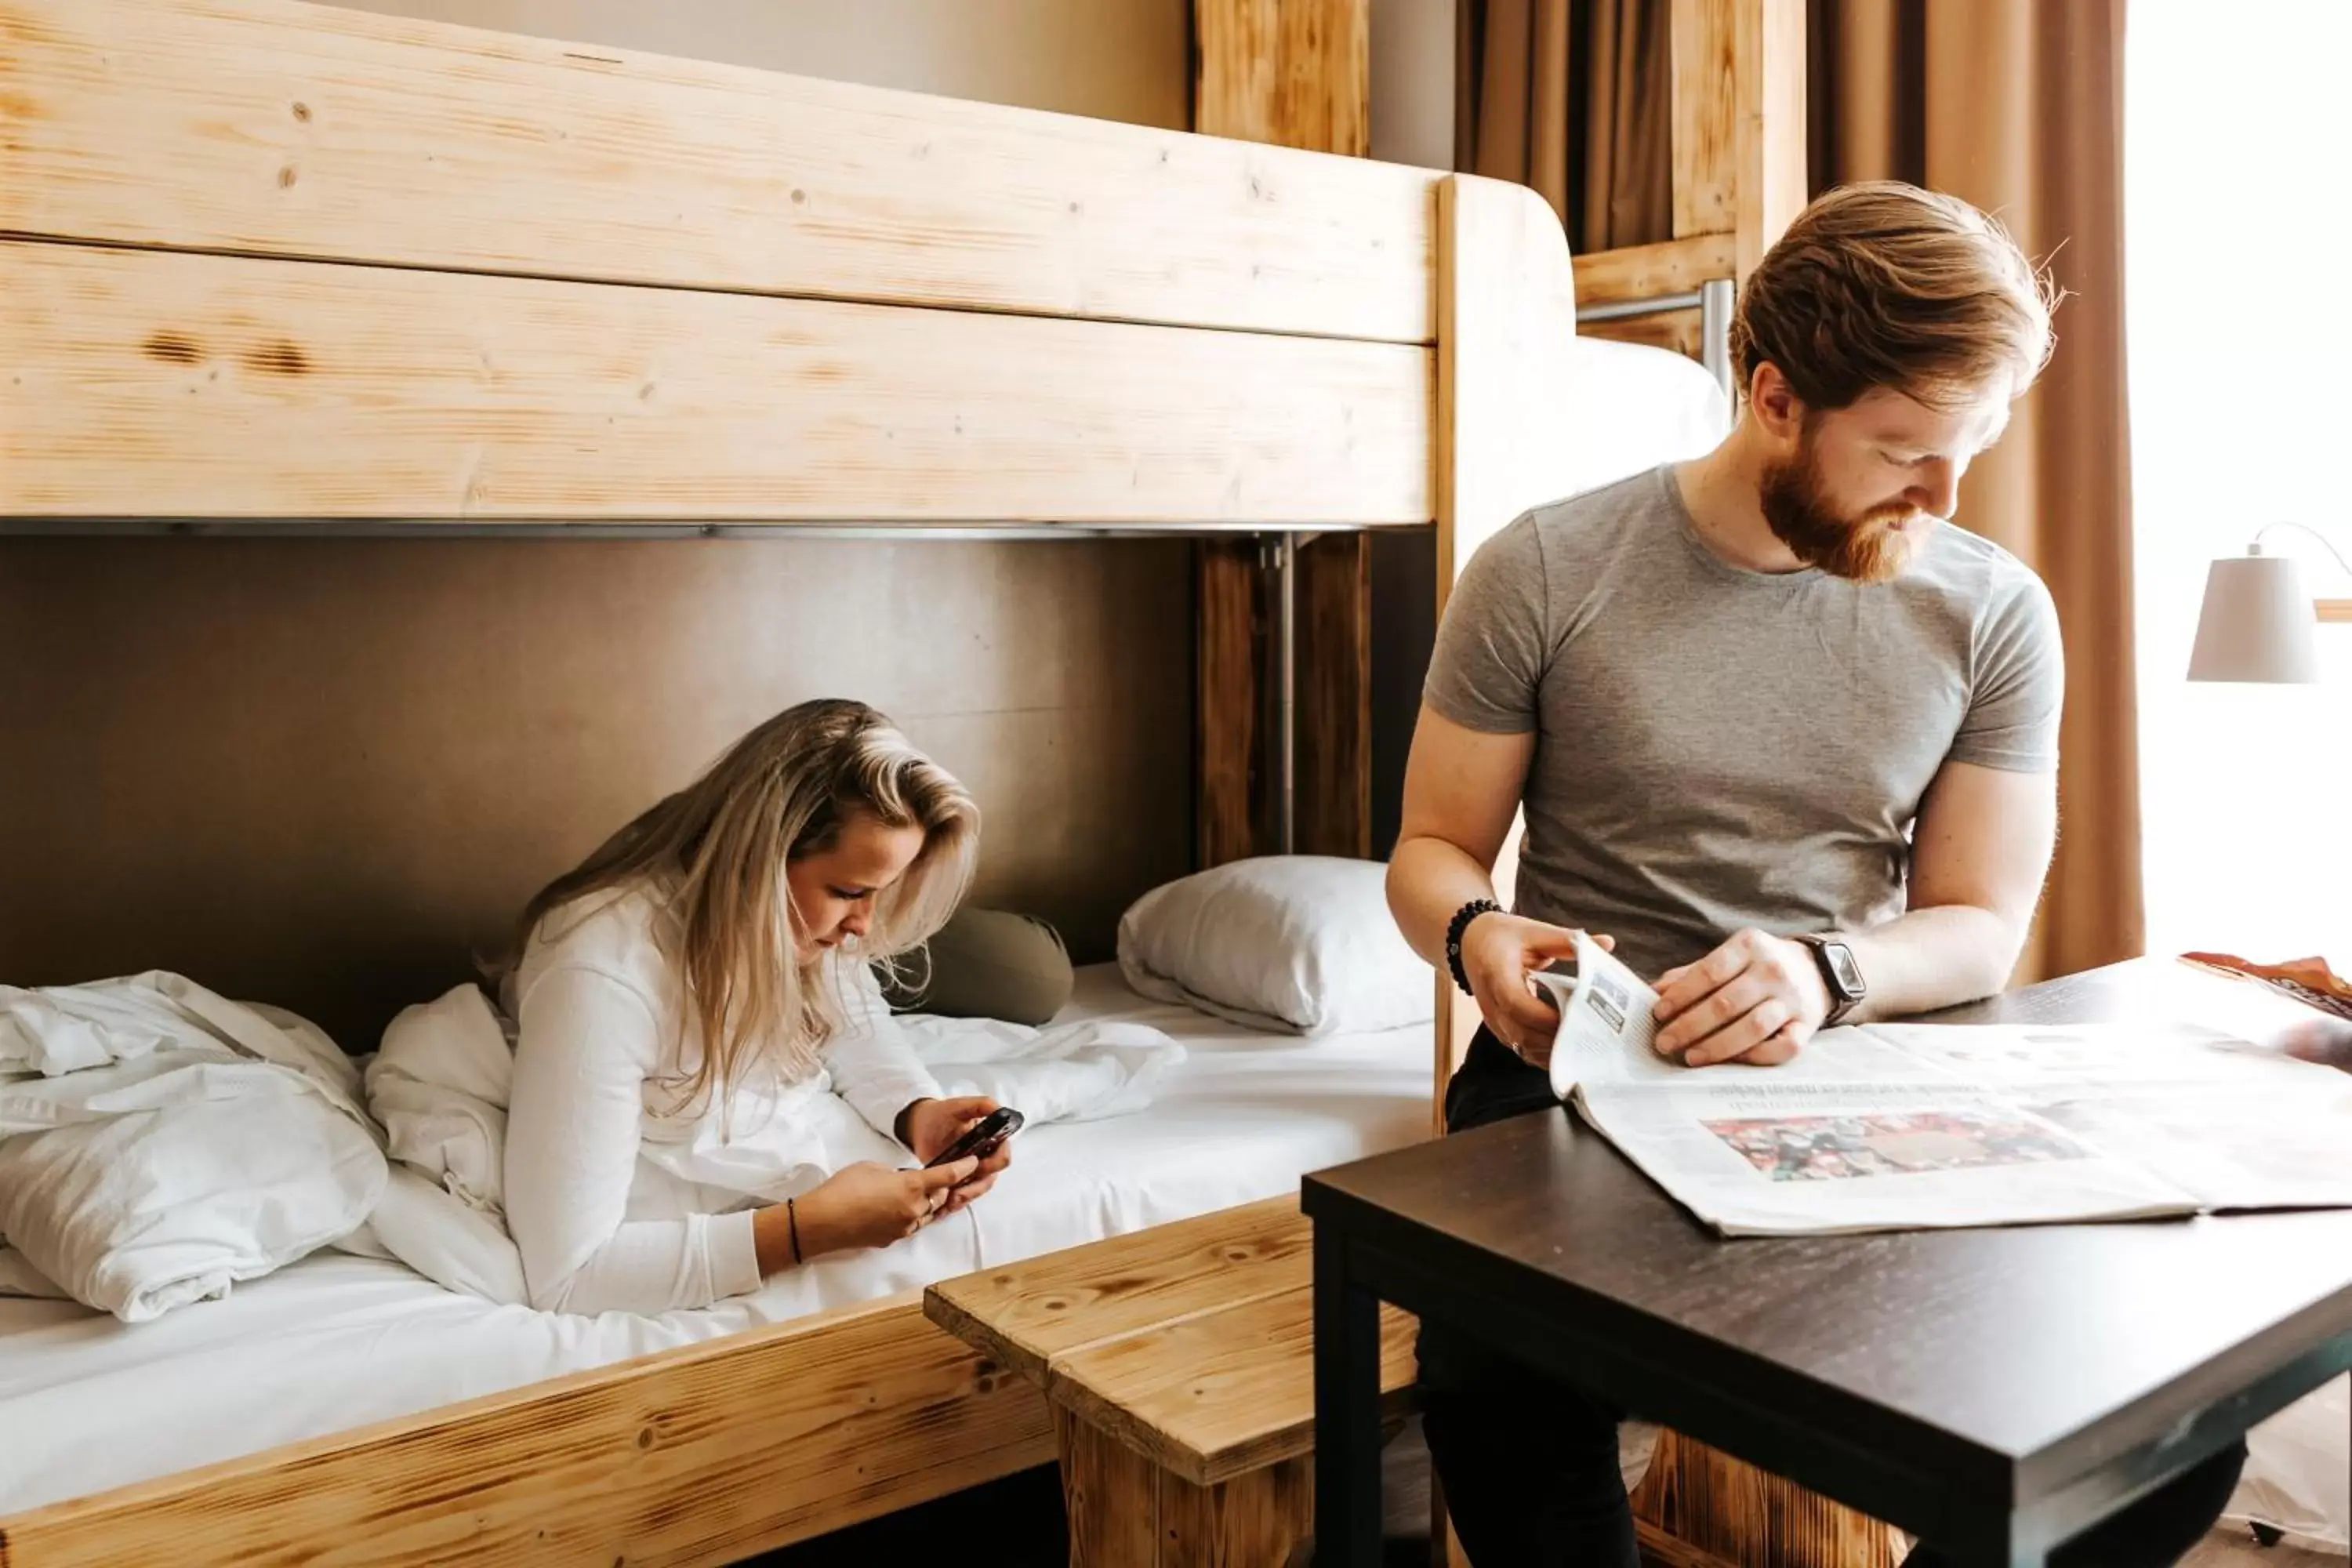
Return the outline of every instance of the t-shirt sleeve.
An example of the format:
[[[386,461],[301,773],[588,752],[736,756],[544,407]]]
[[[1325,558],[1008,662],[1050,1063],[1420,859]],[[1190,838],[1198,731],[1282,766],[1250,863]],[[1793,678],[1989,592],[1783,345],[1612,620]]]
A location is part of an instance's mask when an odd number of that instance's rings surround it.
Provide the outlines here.
[[[1481,545],[1458,577],[1441,619],[1423,689],[1424,702],[1445,718],[1470,730],[1492,733],[1526,733],[1538,728],[1539,688],[1549,653],[1545,625],[1547,589],[1540,543],[1533,516],[1524,516]]]
[[[2017,772],[2047,772],[2056,768],[2065,675],[2062,638],[2054,605],[2044,584],[2030,572],[2021,572],[2016,585],[1992,604],[1979,629],[1969,705],[1949,754],[1953,761]]]

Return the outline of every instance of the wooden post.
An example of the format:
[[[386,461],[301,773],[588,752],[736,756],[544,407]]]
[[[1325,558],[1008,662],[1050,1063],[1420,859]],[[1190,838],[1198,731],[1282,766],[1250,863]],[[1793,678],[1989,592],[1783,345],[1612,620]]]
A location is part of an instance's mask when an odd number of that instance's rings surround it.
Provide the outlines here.
[[[1806,201],[1805,0],[1672,0],[1668,24],[1672,56],[1672,148],[1675,237],[1678,239],[1719,233],[1734,236],[1736,273],[1743,279]]]
[[[1202,133],[1358,156],[1369,153],[1369,0],[1194,0],[1196,54],[1194,130]],[[1370,539],[1360,532],[1312,538],[1297,554],[1295,843],[1297,852],[1360,857],[1370,851]],[[1274,616],[1253,541],[1207,541],[1197,545],[1196,855],[1202,868],[1279,848],[1278,824],[1266,807],[1276,769],[1265,673]]]
[[[1194,0],[1197,66],[1193,129],[1202,133],[1358,156],[1369,156],[1369,66],[1370,0]]]
[[[1437,595],[1441,616],[1454,580],[1480,544],[1528,509],[1566,493],[1570,479],[1551,467],[1560,447],[1544,429],[1547,411],[1563,406],[1570,346],[1574,334],[1572,275],[1563,232],[1548,205],[1528,187],[1457,174],[1440,185],[1438,210]],[[1440,975],[1433,1083],[1442,1110],[1443,1090],[1477,1022],[1475,1010]],[[1493,869],[1497,896],[1507,903],[1512,894],[1520,830],[1516,824]]]

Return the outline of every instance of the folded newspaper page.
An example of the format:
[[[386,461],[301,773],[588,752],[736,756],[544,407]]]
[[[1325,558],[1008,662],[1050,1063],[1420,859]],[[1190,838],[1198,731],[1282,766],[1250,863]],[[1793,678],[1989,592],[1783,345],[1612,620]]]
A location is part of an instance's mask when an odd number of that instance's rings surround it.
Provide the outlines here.
[[[1656,993],[1621,962],[1580,936],[1575,973],[1536,976],[1562,1015],[1550,1067],[1554,1089],[1639,1168],[1706,1223],[1728,1237],[2141,1218],[2221,1210],[2352,1206],[2352,1074],[2264,1051],[2216,1032],[2181,1026],[1860,1026],[1822,1031],[1787,1065],[1687,1068],[1654,1050]]]

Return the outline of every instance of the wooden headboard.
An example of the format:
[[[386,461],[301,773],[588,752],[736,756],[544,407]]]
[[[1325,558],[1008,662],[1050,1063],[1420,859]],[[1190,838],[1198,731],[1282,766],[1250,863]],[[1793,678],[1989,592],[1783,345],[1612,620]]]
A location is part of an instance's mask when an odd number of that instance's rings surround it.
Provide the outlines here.
[[[412,22],[283,0],[0,0],[0,525],[10,540],[11,609],[47,625],[103,614],[44,552],[104,547],[127,571],[242,586],[236,624],[131,627],[101,658],[0,673],[0,700],[98,714],[142,671],[226,638],[299,670],[305,658],[364,663],[403,605],[477,595],[479,616],[509,602],[404,555],[418,538],[498,552],[504,592],[525,605],[562,577],[562,551],[635,552],[640,574],[735,579],[793,568],[817,574],[839,528],[925,542],[1013,531],[1089,542],[956,548],[1126,552],[1127,566],[1064,570],[1068,592],[1100,595],[1105,635],[1135,667],[1182,668],[1189,628],[1132,611],[1136,574],[1184,570],[1098,536],[1433,526],[1442,595],[1459,560],[1524,506],[1549,497],[1557,433],[1544,429],[1573,328],[1574,279],[1549,209],[1514,185],[1347,158]],[[247,773],[175,792],[168,747],[119,731],[67,757],[14,759],[2,799],[42,801],[58,824],[37,856],[53,889],[79,866],[129,893],[142,864],[177,930],[207,923],[206,803],[268,801],[283,902],[248,897],[227,945],[184,951],[283,953],[271,997],[313,1005],[322,986],[409,988],[447,954],[402,956],[399,944],[490,937],[531,882],[761,713],[663,727],[593,780],[533,769],[530,736],[468,733],[468,707],[486,687],[528,678],[493,665],[399,665],[369,691],[440,681],[440,752],[379,770],[363,742],[332,757],[305,756],[296,734],[260,724]],[[614,700],[634,716],[673,717],[703,690],[696,672],[740,656],[791,664],[790,638],[742,646],[751,612],[670,626],[668,663],[609,672]],[[1024,824],[1039,837],[1031,863],[1087,855],[1116,822],[1024,812],[1012,772],[979,780],[993,832]],[[908,651],[954,621],[893,595],[922,569],[891,567],[887,593],[842,607],[900,668],[929,657]],[[351,643],[310,649],[271,644],[270,595],[349,605]],[[381,907],[320,909],[297,875],[326,847],[380,863],[356,885]],[[116,841],[78,842],[77,795],[155,801],[178,815]],[[533,821],[564,826],[523,849],[487,840],[486,792],[521,792]],[[1089,701],[1166,702],[1166,684],[1073,670]],[[382,533],[331,579],[304,555],[316,531]],[[1019,700],[945,705],[966,726],[1019,722]],[[44,916],[0,916],[0,950],[41,947]],[[383,809],[346,819],[341,839],[310,831],[355,795]],[[1115,760],[1142,788],[1166,774],[1159,754]],[[352,845],[351,820],[394,824],[382,843]],[[969,674],[950,640],[936,658],[941,681]],[[593,624],[574,627],[569,658],[594,660]],[[299,704],[299,681],[251,697]],[[473,766],[422,767],[416,759],[473,758]]]

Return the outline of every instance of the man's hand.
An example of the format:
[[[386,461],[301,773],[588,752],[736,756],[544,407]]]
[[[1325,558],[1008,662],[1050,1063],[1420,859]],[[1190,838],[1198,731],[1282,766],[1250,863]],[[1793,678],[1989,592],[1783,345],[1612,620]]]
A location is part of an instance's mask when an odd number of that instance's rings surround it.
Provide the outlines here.
[[[1474,918],[1462,933],[1462,967],[1488,1028],[1507,1046],[1532,1066],[1548,1068],[1559,1013],[1537,994],[1529,978],[1556,962],[1574,959],[1576,931],[1505,913],[1486,912]],[[1613,944],[1611,937],[1594,938],[1604,950]]]
[[[1660,977],[1655,1047],[1664,1056],[1681,1057],[1689,1067],[1701,1067],[1738,1059],[1758,1066],[1778,1065],[1792,1058],[1817,1030],[1831,1007],[1828,992],[1811,952],[1802,944],[1750,929],[1740,931],[1699,962],[1672,970]]]

